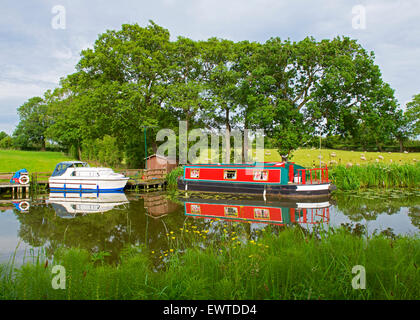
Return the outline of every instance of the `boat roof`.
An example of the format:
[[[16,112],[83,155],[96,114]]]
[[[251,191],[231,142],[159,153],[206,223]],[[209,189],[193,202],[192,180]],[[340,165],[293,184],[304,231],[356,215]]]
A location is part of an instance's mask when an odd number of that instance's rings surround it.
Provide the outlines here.
[[[297,169],[304,169],[304,167],[296,164],[293,162],[256,162],[252,163],[243,163],[245,164],[237,163],[239,164],[231,163],[219,163],[197,164],[189,164],[184,167],[190,168],[194,167],[203,168],[233,168],[238,169],[245,168],[243,169],[250,168],[261,168],[274,169],[289,168],[290,165],[293,165]]]
[[[64,161],[59,163],[60,164],[70,164],[68,165],[73,164],[80,164],[78,163],[83,164],[88,162],[78,161]]]
[[[248,167],[263,166],[268,167],[272,166],[281,167],[285,165],[287,163],[283,162],[256,162],[252,163],[214,163],[194,164],[189,164],[185,166],[189,166],[216,167],[218,166],[223,167]]]

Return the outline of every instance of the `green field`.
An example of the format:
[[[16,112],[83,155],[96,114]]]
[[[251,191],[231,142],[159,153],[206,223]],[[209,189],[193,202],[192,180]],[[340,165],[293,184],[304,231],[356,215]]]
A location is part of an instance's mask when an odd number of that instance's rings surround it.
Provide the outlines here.
[[[354,165],[360,164],[360,165],[368,163],[378,163],[376,162],[387,164],[395,163],[399,164],[406,163],[415,163],[416,161],[420,161],[420,153],[407,153],[369,152],[349,151],[326,149],[303,149],[299,149],[294,152],[291,161],[306,167],[312,167],[315,162],[316,167],[319,167],[320,160],[323,161],[323,165],[333,165],[335,160],[339,164],[345,165],[350,162]],[[281,157],[276,150],[270,149],[268,151],[272,154],[264,156],[264,161],[280,161]],[[362,155],[367,160],[362,160]],[[321,155],[321,160],[317,157]],[[331,154],[336,154],[335,157]],[[383,156],[383,159],[379,158]]]
[[[24,168],[31,172],[52,172],[58,162],[72,159],[62,153],[58,152],[47,152],[30,151],[8,150],[0,150],[0,172],[4,173],[9,172],[15,172],[19,170]]]
[[[413,164],[417,161],[420,161],[420,153],[399,153],[359,152],[336,150],[326,149],[322,149],[321,152],[317,149],[298,149],[293,154],[291,161],[306,167],[311,167],[314,165],[319,168],[320,160],[318,157],[321,153],[321,161],[323,161],[322,165],[326,164],[330,166],[336,161],[339,164],[345,165],[350,162],[354,165],[372,163],[376,163],[378,158],[379,163],[389,164],[393,163],[396,164],[409,163]],[[72,159],[61,152],[22,151],[14,150],[0,150],[0,172],[14,172],[25,167],[30,172],[52,172],[58,162]],[[265,149],[264,161],[281,161],[281,157],[275,149]],[[363,154],[366,160],[361,159]],[[334,152],[336,156],[331,156]]]
[[[341,164],[346,166],[349,162],[353,165],[372,163],[395,164],[401,164],[405,163],[412,164],[420,160],[420,153],[408,153],[370,152],[348,151],[328,149],[301,149],[297,149],[292,154],[292,158],[289,160],[306,167],[320,166],[320,160],[322,167],[326,165],[331,166]],[[265,149],[263,153],[258,154],[254,151],[250,151],[250,154],[254,160],[269,162],[281,161],[281,157],[276,149]],[[209,157],[201,157],[197,162],[205,163],[211,158],[209,150]],[[319,157],[321,154],[321,160]],[[363,156],[365,160],[362,159]]]

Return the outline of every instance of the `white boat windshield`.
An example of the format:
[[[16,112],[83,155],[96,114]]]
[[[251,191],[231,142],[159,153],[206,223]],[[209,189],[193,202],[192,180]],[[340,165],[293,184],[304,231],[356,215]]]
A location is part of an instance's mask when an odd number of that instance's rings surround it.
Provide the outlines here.
[[[70,162],[62,162],[58,164],[57,165],[52,175],[53,177],[56,176],[60,176],[65,173],[66,169],[70,167],[89,167],[89,165],[87,163],[83,162],[74,162],[68,161]]]

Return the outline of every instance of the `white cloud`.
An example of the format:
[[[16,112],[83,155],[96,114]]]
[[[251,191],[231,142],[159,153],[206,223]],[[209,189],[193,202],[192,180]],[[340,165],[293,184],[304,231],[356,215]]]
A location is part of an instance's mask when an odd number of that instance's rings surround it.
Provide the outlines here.
[[[415,94],[420,92],[418,84],[418,75],[420,68],[420,0],[360,0],[356,1],[342,0],[322,0],[318,1],[304,0],[289,1],[271,0],[168,0],[146,1],[122,0],[115,2],[76,0],[49,0],[26,2],[2,0],[0,16],[0,113],[16,113],[15,109],[27,99],[57,85],[60,78],[73,72],[81,50],[92,46],[98,35],[109,29],[119,29],[122,23],[138,23],[144,27],[150,19],[169,30],[173,39],[180,35],[196,39],[206,39],[213,36],[235,40],[247,40],[263,42],[274,36],[298,41],[307,36],[313,36],[318,40],[343,35],[356,39],[368,50],[374,51],[384,79],[395,89],[397,98],[404,104]],[[51,27],[52,9],[57,3],[66,8],[66,30],[55,30]],[[352,7],[359,4],[366,7],[366,30],[356,30],[352,28]],[[0,118],[0,130],[11,121]],[[9,99],[15,99],[16,105],[12,106]]]

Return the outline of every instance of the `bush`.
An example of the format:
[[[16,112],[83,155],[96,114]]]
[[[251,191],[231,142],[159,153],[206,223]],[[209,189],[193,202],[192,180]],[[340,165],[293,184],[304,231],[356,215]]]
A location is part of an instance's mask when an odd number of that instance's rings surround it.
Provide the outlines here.
[[[167,174],[166,177],[167,184],[169,189],[176,189],[177,187],[177,181],[178,177],[183,175],[183,170],[184,170],[183,166],[179,166]]]
[[[8,136],[4,137],[4,138],[0,140],[0,149],[11,149],[13,146],[13,139],[9,136]]]
[[[420,163],[408,164],[399,165],[395,164],[391,165],[375,164],[370,164],[362,166],[355,166],[348,168],[342,166],[338,166],[330,171],[333,183],[341,190],[357,190],[360,188],[394,188],[398,187],[409,188],[415,188],[420,186]]]
[[[106,135],[101,139],[97,139],[93,141],[87,141],[83,142],[82,147],[82,159],[88,160],[99,161],[101,164],[109,166],[116,166],[121,164],[123,158],[123,154],[118,145],[116,138],[108,135]]]

